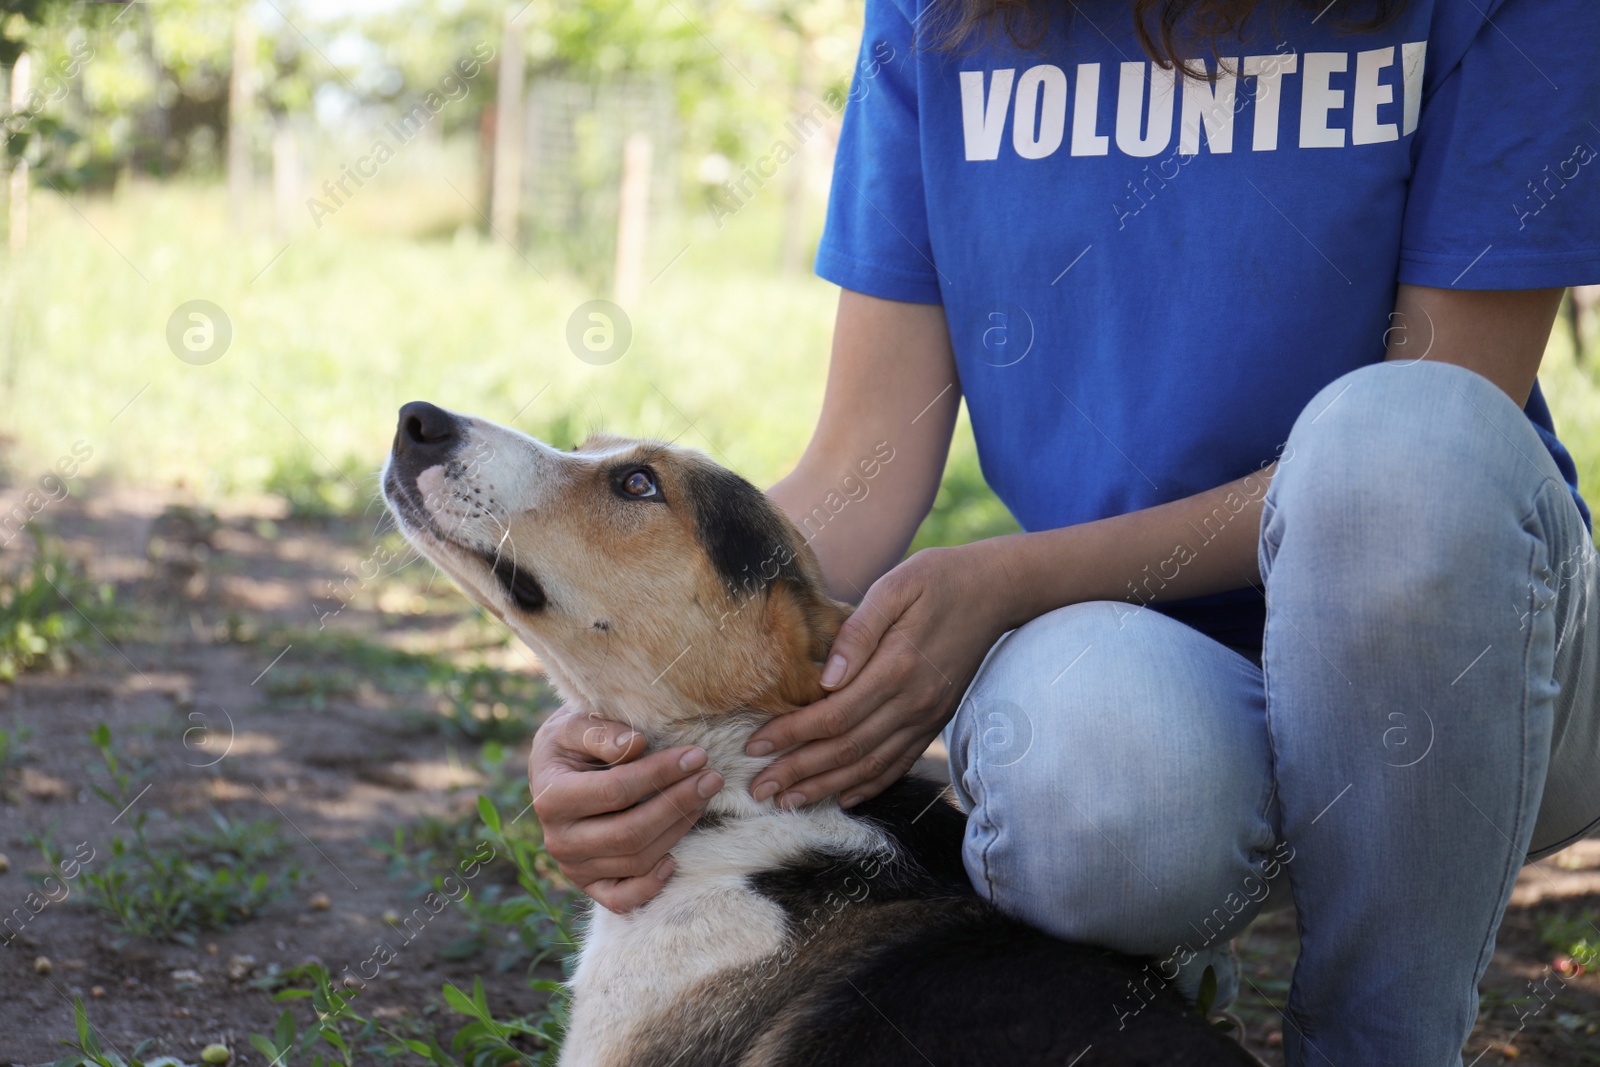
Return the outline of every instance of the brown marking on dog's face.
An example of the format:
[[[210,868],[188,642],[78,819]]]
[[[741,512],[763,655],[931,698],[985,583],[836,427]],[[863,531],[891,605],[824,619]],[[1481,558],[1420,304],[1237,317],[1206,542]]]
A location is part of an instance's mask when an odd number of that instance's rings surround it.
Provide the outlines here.
[[[407,537],[537,651],[561,691],[648,733],[675,722],[746,709],[777,715],[822,697],[817,679],[830,642],[849,609],[825,596],[816,558],[792,522],[754,486],[696,452],[664,443],[595,436],[572,452],[561,452],[502,426],[457,416],[432,434],[406,429],[405,416],[384,479],[384,493]]]

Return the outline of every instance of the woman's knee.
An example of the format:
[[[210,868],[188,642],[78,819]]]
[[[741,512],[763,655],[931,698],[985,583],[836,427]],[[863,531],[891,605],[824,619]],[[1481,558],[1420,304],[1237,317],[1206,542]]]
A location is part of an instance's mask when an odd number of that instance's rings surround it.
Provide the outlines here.
[[[1189,628],[1156,613],[1107,602],[1059,609],[1013,632],[997,646],[968,693],[948,734],[953,774],[970,814],[963,856],[974,884],[998,906],[1068,938],[1141,953],[1168,949],[1190,922],[1212,914],[1231,888],[1257,869],[1271,840],[1270,769],[1259,676],[1254,665]]]
[[[1344,535],[1387,537],[1398,527],[1417,535],[1475,536],[1476,526],[1505,512],[1514,520],[1527,512],[1537,488],[1547,481],[1561,482],[1560,473],[1523,412],[1499,387],[1475,372],[1444,362],[1379,363],[1348,373],[1321,390],[1302,411],[1283,450],[1268,496],[1266,531],[1270,542],[1275,520],[1318,520]]]
[[[1462,574],[1494,575],[1529,556],[1528,524],[1567,504],[1567,486],[1525,415],[1503,391],[1477,373],[1447,363],[1377,364],[1348,374],[1329,385],[1309,403],[1292,430],[1265,500],[1260,559],[1269,598],[1281,601],[1287,574],[1310,578],[1317,589],[1339,589],[1344,613],[1399,622],[1440,610],[1473,593],[1462,584]]]

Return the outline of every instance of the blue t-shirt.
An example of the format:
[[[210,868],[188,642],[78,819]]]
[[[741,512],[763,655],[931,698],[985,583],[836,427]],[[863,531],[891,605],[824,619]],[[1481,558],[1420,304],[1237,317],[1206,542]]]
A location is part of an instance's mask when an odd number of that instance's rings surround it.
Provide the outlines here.
[[[886,299],[943,304],[985,477],[1026,530],[1050,529],[1141,509],[1219,486],[1272,461],[1300,411],[1319,389],[1345,372],[1383,359],[1389,329],[1426,330],[1392,320],[1396,283],[1490,291],[1600,283],[1600,16],[1590,0],[1414,0],[1399,21],[1376,33],[1354,35],[1295,3],[1253,19],[1242,39],[1219,40],[1224,64],[1203,60],[1213,79],[1187,79],[1152,65],[1134,37],[1128,0],[1081,0],[1056,16],[1039,48],[1024,52],[999,31],[975,50],[942,52],[913,40],[926,0],[867,0],[864,38],[842,129],[817,273],[845,288]],[[1231,644],[1258,645],[1264,616],[1258,592],[1246,590],[1163,609]],[[1577,493],[1575,473],[1536,388],[1526,410]]]

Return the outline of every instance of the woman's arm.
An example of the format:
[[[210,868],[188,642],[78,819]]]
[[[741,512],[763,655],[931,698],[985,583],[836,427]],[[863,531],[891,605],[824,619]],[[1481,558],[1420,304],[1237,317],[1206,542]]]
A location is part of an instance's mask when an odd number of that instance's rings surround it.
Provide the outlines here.
[[[1429,359],[1456,364],[1481,374],[1505,391],[1520,406],[1527,404],[1564,289],[1496,291],[1448,290],[1401,284],[1398,289],[1395,310],[1385,337],[1387,360]]]
[[[1013,591],[1013,602],[1003,621],[1010,628],[1061,605],[1088,600],[1169,601],[1239,588],[1260,582],[1256,548],[1262,503],[1276,463],[1260,472],[1197,495],[1146,510],[1061,530],[996,539],[992,564],[1009,577],[1003,588]],[[1385,338],[1388,361],[1430,359],[1461,365],[1491,379],[1520,406],[1527,402],[1564,289],[1493,292],[1444,290],[1402,284]],[[1222,534],[1192,553],[1176,553],[1179,542],[1194,543],[1194,530],[1215,530],[1220,522]],[[1059,566],[1068,560],[1097,560],[1094,568]],[[1170,559],[1192,555],[1192,560],[1177,566],[1166,565]],[[1052,575],[1055,581],[1037,581],[1039,575]]]
[[[961,395],[942,306],[884,300],[845,290],[840,295],[826,393],[814,435],[794,471],[773,486],[768,493],[802,530],[819,556],[832,596],[858,602],[870,585],[899,562],[935,497],[945,463]]]
[[[784,805],[811,802],[837,792],[846,806],[875,795],[903,774],[951,715],[988,647],[1004,632],[1059,606],[1090,600],[1120,600],[1139,604],[1205,595],[1260,582],[1257,551],[1262,503],[1275,466],[1194,496],[1129,514],[1055,530],[996,538],[960,547],[922,551],[878,580],[840,633],[823,678],[830,695],[810,707],[771,722],[753,735],[748,751],[759,756],[798,745],[755,779],[751,790],[758,798],[777,794]],[[1521,405],[1529,395],[1562,291],[1467,292],[1401,286],[1385,343],[1389,360],[1432,359],[1455,363],[1485,375]]]

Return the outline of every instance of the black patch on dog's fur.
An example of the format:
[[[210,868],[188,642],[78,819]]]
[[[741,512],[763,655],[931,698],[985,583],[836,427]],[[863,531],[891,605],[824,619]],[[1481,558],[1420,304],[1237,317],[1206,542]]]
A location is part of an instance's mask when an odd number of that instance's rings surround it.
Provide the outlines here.
[[[908,776],[883,793],[848,812],[851,816],[873,824],[896,844],[890,855],[841,857],[818,850],[779,869],[762,872],[750,878],[751,887],[784,908],[793,921],[815,911],[819,903],[830,892],[850,898],[863,891],[877,901],[927,898],[931,896],[974,896],[960,854],[966,818],[943,797],[944,788],[924,779]]]
[[[531,571],[518,565],[512,557],[502,553],[498,555],[484,554],[483,560],[491,568],[504,589],[518,607],[529,612],[539,612],[549,603],[543,588]]]
[[[790,530],[771,502],[759,489],[730,470],[697,465],[688,467],[684,475],[689,503],[695,515],[699,539],[717,573],[735,596],[763,592],[776,580],[799,578]]]
[[[782,955],[709,982],[702,993],[658,1020],[660,1037],[632,1059],[633,1067],[733,1067],[760,1045],[768,1062],[785,1067],[922,1067],[931,1060],[943,1067],[1246,1067],[1257,1062],[1240,1047],[1196,1017],[1171,986],[1153,983],[1142,959],[1057,939],[999,912],[973,892],[960,861],[964,819],[932,782],[907,777],[849,814],[879,828],[895,845],[890,856],[845,856],[818,851],[750,878],[750,886],[784,908],[789,921],[788,947]]]
[[[790,1038],[779,1061],[784,1065],[857,1064],[878,1067],[922,1067],[931,1060],[945,1067],[1112,1067],[1245,1067],[1255,1061],[1243,1049],[1190,1013],[1174,989],[1163,988],[1143,1002],[1127,993],[1143,978],[1139,961],[1111,952],[1053,939],[976,901],[946,904],[910,937],[902,937],[867,954],[839,980],[819,986],[786,1030]]]
[[[906,854],[916,857],[927,877],[937,884],[970,890],[970,883],[962,860],[961,845],[965,832],[966,816],[946,798],[949,788],[916,776],[905,776],[892,788],[852,809],[849,813],[873,824],[893,839]]]

